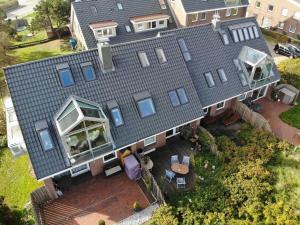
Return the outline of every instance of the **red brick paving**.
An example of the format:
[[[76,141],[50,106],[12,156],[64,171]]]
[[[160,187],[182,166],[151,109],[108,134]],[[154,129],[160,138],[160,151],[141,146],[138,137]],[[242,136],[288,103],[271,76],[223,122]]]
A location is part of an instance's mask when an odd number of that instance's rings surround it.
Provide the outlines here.
[[[300,137],[298,136],[297,135],[298,129],[291,126],[283,122],[279,117],[279,116],[282,112],[286,111],[292,107],[292,106],[279,102],[275,102],[270,100],[266,98],[263,98],[256,101],[264,107],[261,113],[269,122],[271,126],[273,131],[277,137],[285,140],[294,145],[299,146],[300,146]]]
[[[106,178],[100,175],[92,178],[78,185],[72,187],[64,193],[64,196],[48,204],[44,207],[42,215],[46,225],[98,225],[98,221],[101,219],[105,220],[106,225],[111,225],[124,219],[133,214],[132,204],[137,200],[143,208],[148,207],[149,203],[144,194],[136,182],[128,179],[125,173],[123,173],[118,175]]]

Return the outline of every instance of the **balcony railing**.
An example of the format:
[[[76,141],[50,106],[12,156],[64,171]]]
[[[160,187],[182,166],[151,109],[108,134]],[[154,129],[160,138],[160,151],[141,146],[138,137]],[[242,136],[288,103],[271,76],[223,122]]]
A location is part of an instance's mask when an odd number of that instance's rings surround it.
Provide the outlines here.
[[[100,156],[110,152],[113,150],[113,146],[111,142],[109,142],[105,144],[87,151],[69,157],[70,161],[73,166],[82,163]]]

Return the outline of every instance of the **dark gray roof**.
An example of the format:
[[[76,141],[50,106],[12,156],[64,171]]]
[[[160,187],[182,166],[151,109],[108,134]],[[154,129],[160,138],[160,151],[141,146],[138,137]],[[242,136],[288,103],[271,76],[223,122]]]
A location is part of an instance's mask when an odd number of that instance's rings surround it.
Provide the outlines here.
[[[242,42],[234,43],[229,33],[228,26],[250,22],[252,22],[257,25],[255,18],[243,18],[245,19],[240,19],[222,22],[221,26],[222,30],[226,32],[229,38],[230,44],[228,45],[224,45],[218,32],[214,31],[213,30],[211,25],[199,26],[179,29],[171,31],[162,32],[161,35],[168,35],[172,34],[176,36],[176,38],[184,38],[185,41],[191,55],[192,59],[187,65],[201,102],[204,107],[235,96],[247,91],[251,91],[248,85],[244,87],[239,78],[238,72],[233,62],[233,59],[237,58],[243,46],[247,45],[248,46],[264,52],[270,55],[270,53],[261,33],[260,34],[260,38]],[[203,74],[210,71],[212,72],[216,86],[211,88],[209,88]],[[227,76],[228,80],[226,83],[221,83],[216,70],[223,67]],[[278,72],[274,68],[275,75],[272,79],[272,81],[280,79]]]
[[[130,144],[144,138],[198,118],[203,115],[201,104],[185,63],[183,59],[175,37],[172,35],[159,38],[155,38],[112,46],[112,51],[115,68],[115,72],[102,73],[100,66],[98,53],[96,49],[59,57],[12,66],[4,69],[6,78],[19,122],[36,175],[39,179],[67,168],[68,166],[64,152],[61,148],[53,120],[56,113],[71,95],[77,96],[102,104],[105,113],[110,118],[106,106],[108,101],[116,100],[121,109],[125,125],[116,128],[111,121],[111,132],[117,148]],[[48,125],[56,135],[56,149],[46,152],[42,150],[35,128],[35,123],[41,120],[47,120]],[[134,94],[147,91],[151,94],[156,110],[156,115],[141,119],[134,102]],[[56,68],[56,64],[69,63],[76,85],[66,88],[61,87]],[[173,107],[168,95],[168,91],[184,86],[189,103],[178,107]],[[86,82],[82,73],[80,64],[86,62],[92,62],[97,76],[97,80]],[[143,69],[138,58],[137,51],[146,51],[151,66]],[[168,62],[160,65],[155,52],[155,47],[162,47]]]
[[[160,5],[158,0],[123,0],[119,1],[113,0],[95,0],[91,1],[87,1],[75,2],[72,3],[80,25],[85,40],[87,45],[88,49],[95,48],[97,43],[94,35],[89,25],[90,23],[94,22],[98,22],[108,20],[112,20],[118,23],[117,32],[117,36],[110,38],[110,44],[120,43],[152,37],[156,36],[159,30],[150,31],[138,33],[135,33],[130,20],[131,17],[148,15],[161,13],[164,14],[168,14],[171,18],[172,16],[166,2],[167,9],[161,9]],[[175,20],[171,19],[172,23],[168,22],[168,29],[176,28]],[[117,2],[121,2],[123,6],[123,10],[118,10],[117,6]],[[126,32],[125,25],[129,25],[131,28],[131,32]],[[91,8],[92,7],[96,7],[97,13],[93,14]]]
[[[184,8],[186,12],[192,12],[210,10],[217,9],[226,7],[230,7],[225,4],[225,0],[185,0],[181,0]],[[240,2],[236,5],[238,6],[249,5],[249,4],[248,0],[240,0]]]

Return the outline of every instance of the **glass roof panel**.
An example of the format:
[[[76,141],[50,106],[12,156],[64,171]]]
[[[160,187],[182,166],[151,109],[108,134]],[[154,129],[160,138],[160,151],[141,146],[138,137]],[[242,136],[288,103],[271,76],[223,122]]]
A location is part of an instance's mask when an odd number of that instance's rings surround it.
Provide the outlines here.
[[[65,109],[60,115],[57,120],[60,120],[61,119],[71,112],[75,109],[75,106],[73,102],[70,102],[69,104]]]
[[[63,132],[65,130],[74,124],[77,120],[79,116],[79,114],[77,110],[75,109],[73,110],[65,116],[58,121],[60,128]]]
[[[257,65],[258,64],[267,56],[266,54],[255,49],[251,48],[247,46],[244,46],[241,51],[241,52],[239,56],[240,60],[241,60],[253,66]]]

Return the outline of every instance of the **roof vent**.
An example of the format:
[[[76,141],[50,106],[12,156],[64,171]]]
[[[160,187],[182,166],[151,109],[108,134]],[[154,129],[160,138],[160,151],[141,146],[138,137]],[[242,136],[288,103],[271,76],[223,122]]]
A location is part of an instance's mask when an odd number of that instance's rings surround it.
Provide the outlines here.
[[[110,44],[106,42],[102,42],[104,43],[99,43],[97,44],[99,57],[100,59],[101,64],[101,68],[104,73],[107,72],[114,71],[114,67],[112,59],[112,55],[111,48]]]
[[[216,31],[220,30],[221,29],[221,25],[220,16],[218,14],[214,14],[213,17],[212,22],[213,30]]]

